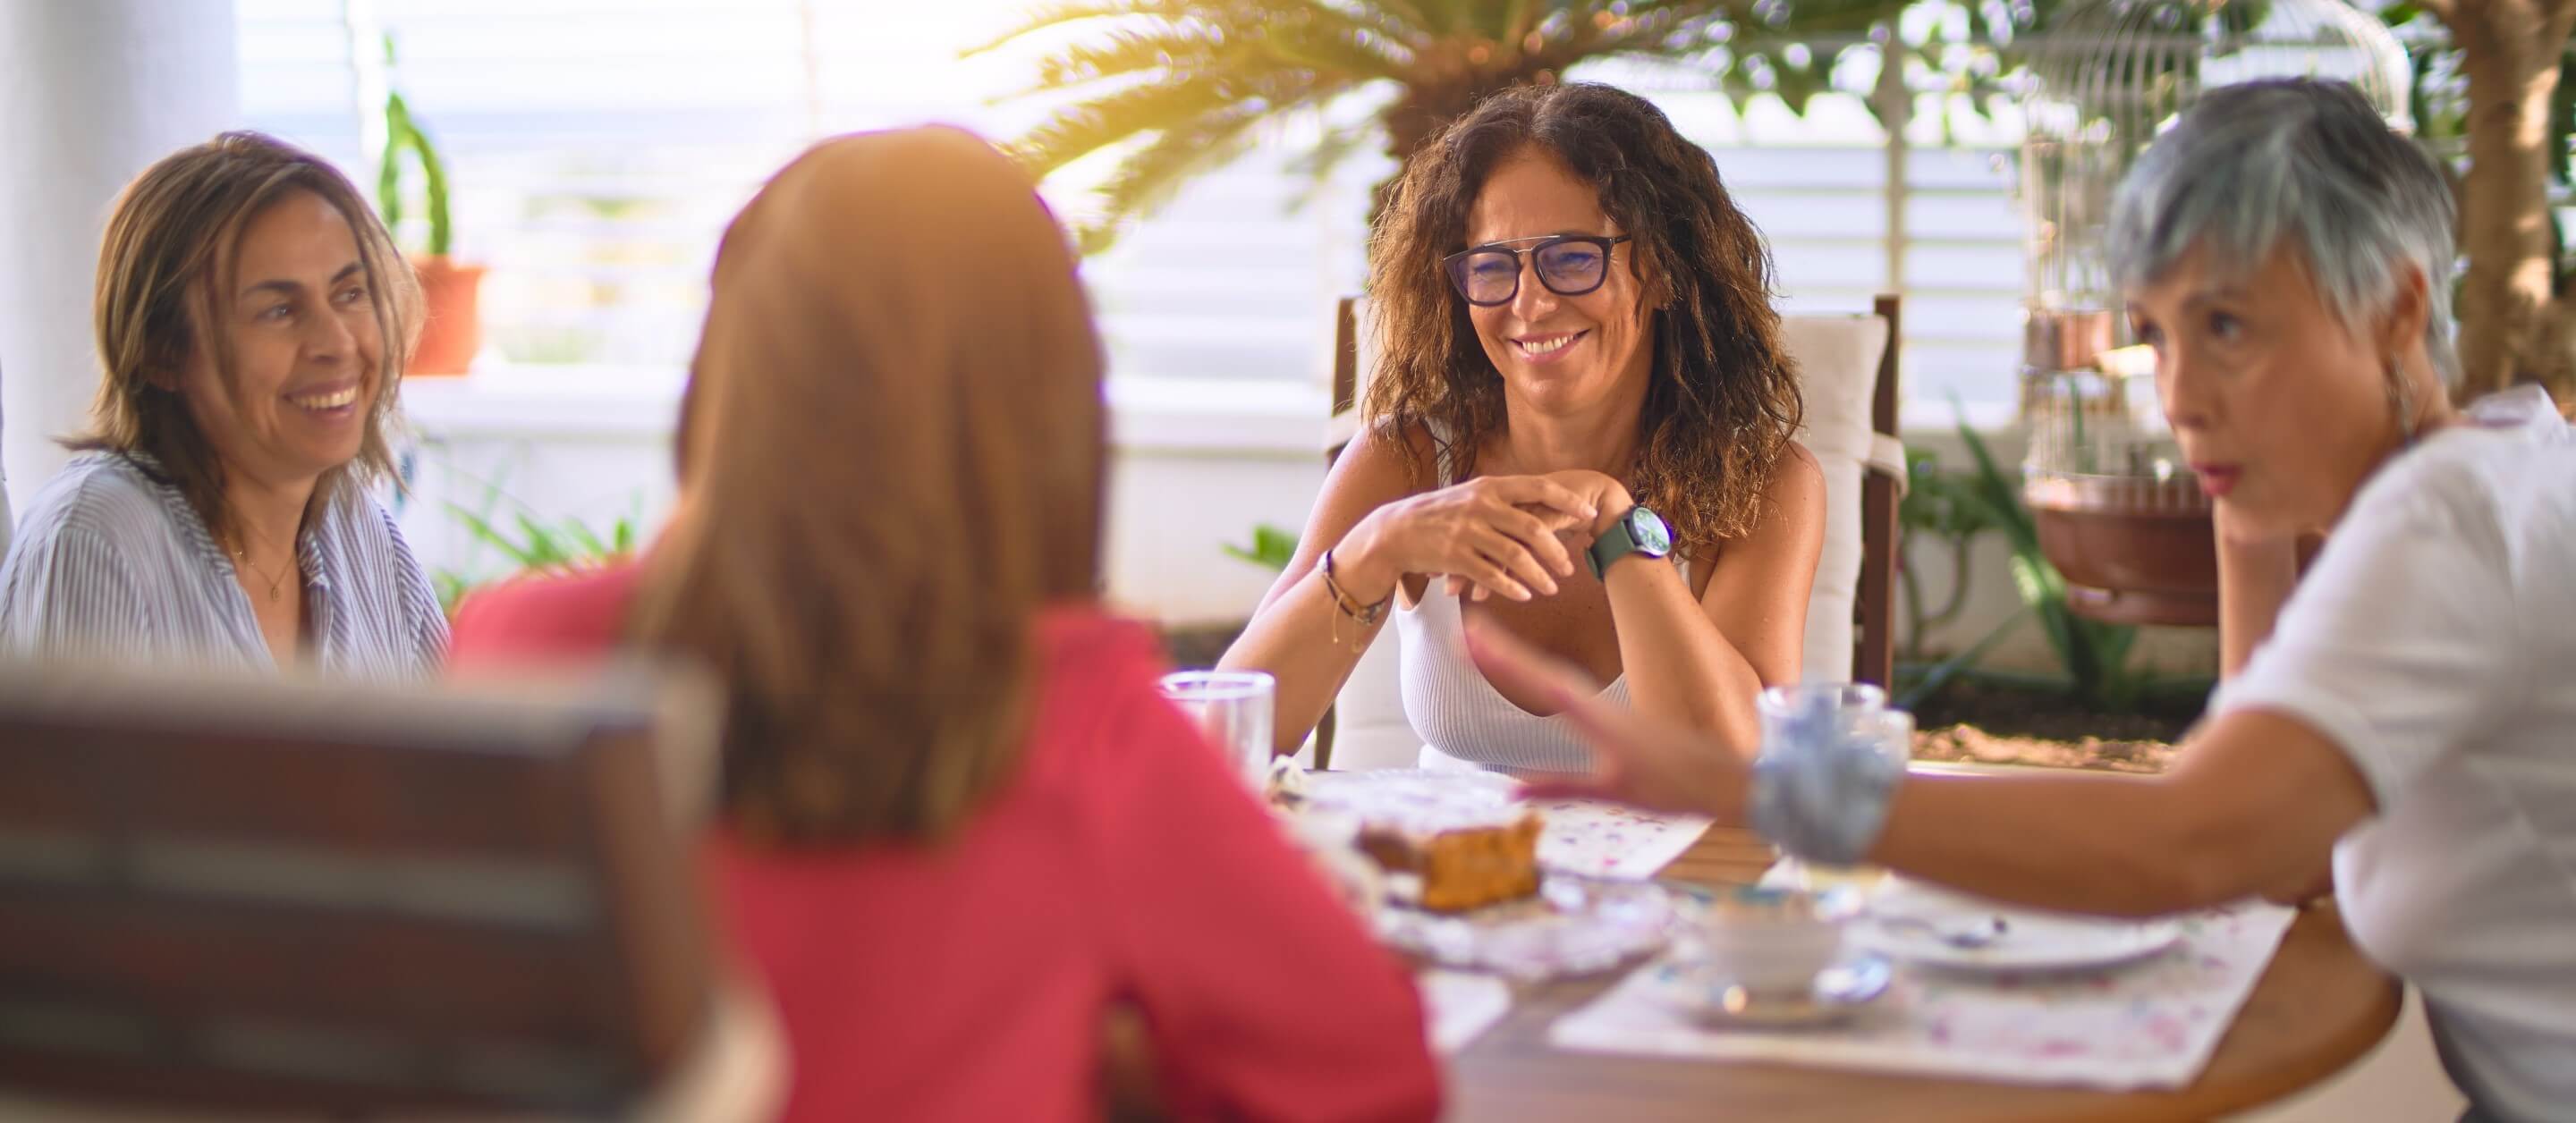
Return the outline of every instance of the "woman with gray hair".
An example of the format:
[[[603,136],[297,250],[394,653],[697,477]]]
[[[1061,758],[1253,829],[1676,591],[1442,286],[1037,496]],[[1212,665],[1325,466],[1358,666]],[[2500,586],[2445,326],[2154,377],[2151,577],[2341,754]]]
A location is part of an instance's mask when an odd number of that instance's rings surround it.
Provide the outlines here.
[[[2343,85],[2292,80],[2213,91],[2140,159],[2115,204],[2110,247],[2136,336],[2156,349],[2163,409],[2218,515],[2229,654],[2241,658],[2171,771],[2148,781],[2053,772],[2002,777],[1910,776],[1866,745],[1811,722],[1749,768],[1692,735],[1592,701],[1581,681],[1491,629],[1472,636],[1489,660],[1569,709],[1597,748],[1595,773],[1572,790],[1747,822],[1788,851],[1825,864],[1866,862],[1996,899],[2063,910],[2142,916],[2221,904],[2255,894],[2298,899],[2321,887],[2331,854],[2334,893],[2360,946],[2422,991],[2446,1065],[2481,1119],[2576,1119],[2576,693],[2560,683],[2576,658],[2576,434],[2531,386],[2455,411],[2446,397],[2453,206],[2436,164]],[[2305,578],[2295,575],[2295,536],[2332,530]]]

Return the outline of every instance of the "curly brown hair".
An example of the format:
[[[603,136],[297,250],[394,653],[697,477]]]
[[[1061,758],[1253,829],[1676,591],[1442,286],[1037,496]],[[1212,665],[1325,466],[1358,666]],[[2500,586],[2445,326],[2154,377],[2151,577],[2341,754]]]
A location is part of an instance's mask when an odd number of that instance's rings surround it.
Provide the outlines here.
[[[1473,466],[1474,452],[1506,424],[1502,384],[1441,264],[1443,257],[1462,248],[1472,207],[1488,175],[1526,147],[1547,150],[1597,190],[1602,210],[1633,240],[1630,267],[1646,280],[1646,298],[1654,307],[1652,382],[1641,412],[1638,461],[1626,481],[1638,500],[1666,516],[1686,557],[1752,530],[1774,469],[1802,416],[1798,373],[1781,345],[1768,246],[1725,188],[1710,153],[1681,136],[1661,110],[1634,94],[1596,83],[1514,87],[1487,98],[1409,159],[1371,235],[1369,293],[1376,312],[1371,342],[1377,363],[1363,414],[1377,431],[1404,434],[1421,424],[1462,475]],[[1427,466],[1416,443],[1399,439],[1419,476]]]

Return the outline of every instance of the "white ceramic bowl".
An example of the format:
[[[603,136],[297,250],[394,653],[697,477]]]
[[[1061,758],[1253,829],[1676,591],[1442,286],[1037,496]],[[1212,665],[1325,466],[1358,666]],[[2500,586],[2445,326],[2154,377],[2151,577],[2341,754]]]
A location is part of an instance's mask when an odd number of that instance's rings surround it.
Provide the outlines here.
[[[1713,977],[1728,979],[1756,993],[1782,994],[1807,992],[1818,974],[1843,958],[1845,926],[1851,911],[1840,897],[1784,887],[1748,887],[1718,892],[1706,906],[1696,933],[1706,967]]]

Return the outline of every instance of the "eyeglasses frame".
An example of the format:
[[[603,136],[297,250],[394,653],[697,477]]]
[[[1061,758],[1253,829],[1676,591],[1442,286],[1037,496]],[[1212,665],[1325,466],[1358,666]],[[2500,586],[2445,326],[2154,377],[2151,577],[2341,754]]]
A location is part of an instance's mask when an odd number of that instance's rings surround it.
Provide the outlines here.
[[[1596,291],[1607,281],[1617,245],[1631,241],[1632,235],[1605,236],[1580,234],[1557,234],[1488,242],[1447,255],[1442,259],[1443,269],[1459,296],[1475,307],[1500,307],[1517,299],[1523,273],[1535,274],[1544,288],[1558,296],[1577,297]],[[1601,276],[1589,286],[1571,291],[1553,285],[1536,263],[1538,255],[1553,246],[1576,242],[1592,244],[1601,250],[1604,260]],[[1513,291],[1498,300],[1478,301],[1468,294],[1466,280],[1459,273],[1460,265],[1472,255],[1493,252],[1509,253],[1515,261]],[[1536,243],[1525,250],[1512,248],[1514,243]]]

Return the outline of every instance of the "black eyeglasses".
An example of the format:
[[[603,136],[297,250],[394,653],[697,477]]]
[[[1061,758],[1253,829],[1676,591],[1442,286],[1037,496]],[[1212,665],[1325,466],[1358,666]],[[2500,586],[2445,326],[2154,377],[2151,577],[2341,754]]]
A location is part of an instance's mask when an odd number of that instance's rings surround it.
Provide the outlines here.
[[[1541,284],[1560,296],[1580,296],[1596,290],[1606,281],[1613,246],[1630,240],[1630,236],[1556,235],[1508,240],[1479,246],[1444,257],[1444,265],[1456,289],[1469,303],[1483,308],[1507,304],[1517,296],[1522,270],[1519,262],[1524,251],[1530,256]],[[1514,243],[1537,243],[1525,251],[1510,248]]]

